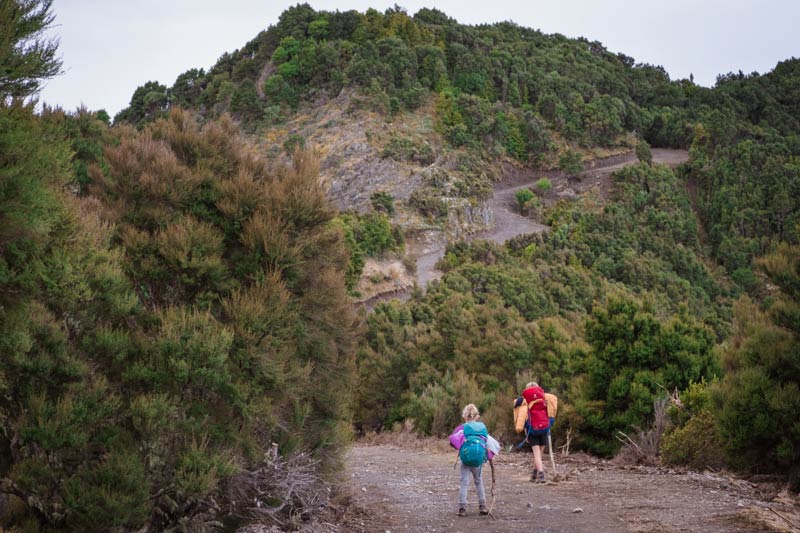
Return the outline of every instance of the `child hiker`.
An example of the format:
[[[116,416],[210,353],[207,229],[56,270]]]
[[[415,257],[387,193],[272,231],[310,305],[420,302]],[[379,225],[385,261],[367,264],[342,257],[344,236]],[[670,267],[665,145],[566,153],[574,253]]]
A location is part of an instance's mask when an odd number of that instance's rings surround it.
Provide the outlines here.
[[[466,516],[467,495],[469,486],[470,476],[474,482],[478,498],[479,512],[482,516],[490,513],[486,506],[486,500],[482,477],[482,467],[484,462],[491,461],[495,454],[499,452],[499,444],[488,433],[486,426],[478,420],[480,416],[478,409],[474,404],[468,404],[462,411],[463,424],[455,428],[449,439],[451,445],[459,451],[459,459],[461,463],[460,476],[459,505],[458,516]]]

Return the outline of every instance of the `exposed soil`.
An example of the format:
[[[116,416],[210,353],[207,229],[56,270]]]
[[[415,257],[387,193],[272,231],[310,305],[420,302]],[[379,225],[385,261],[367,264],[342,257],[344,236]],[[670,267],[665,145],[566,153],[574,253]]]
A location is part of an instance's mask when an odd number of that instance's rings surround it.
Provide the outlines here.
[[[579,454],[557,461],[561,480],[540,484],[529,483],[530,454],[501,454],[495,461],[497,483],[493,517],[479,516],[474,487],[469,488],[467,517],[457,517],[458,474],[454,468],[455,453],[410,450],[387,445],[373,446],[354,446],[349,453],[346,474],[353,508],[361,510],[327,531],[395,532],[478,531],[489,533],[515,531],[538,532],[614,532],[618,531],[751,532],[770,531],[767,523],[753,518],[764,513],[792,518],[797,508],[796,498],[786,503],[764,487],[721,474],[680,472],[657,467],[623,466]],[[490,469],[486,464],[483,477],[489,503],[491,480]],[[791,531],[789,523],[785,521],[776,530]],[[545,456],[547,475],[553,477],[549,462]]]
[[[436,154],[442,152],[441,137],[435,133],[430,117],[434,114],[435,99],[431,99],[413,113],[404,113],[387,122],[384,113],[374,110],[355,90],[345,89],[338,96],[328,99],[322,96],[317,105],[304,108],[286,122],[267,129],[259,140],[258,150],[276,157],[284,157],[283,141],[291,135],[297,135],[305,139],[307,145],[317,147],[320,157],[320,179],[328,185],[330,201],[340,210],[365,211],[371,209],[370,195],[377,191],[387,192],[396,200],[406,200],[413,191],[423,186],[425,166],[413,161],[398,161],[381,156],[382,149],[391,137],[425,138]],[[271,61],[261,75],[265,75],[271,67]]]
[[[413,286],[413,276],[409,273],[400,259],[382,259],[366,258],[361,278],[356,288],[360,296],[358,302],[363,304],[385,295],[405,292]]]

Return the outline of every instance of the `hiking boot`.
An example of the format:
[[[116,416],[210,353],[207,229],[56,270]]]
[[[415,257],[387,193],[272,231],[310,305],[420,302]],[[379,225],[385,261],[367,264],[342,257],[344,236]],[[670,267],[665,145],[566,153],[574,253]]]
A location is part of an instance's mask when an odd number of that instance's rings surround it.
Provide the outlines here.
[[[538,482],[538,475],[539,471],[537,469],[533,469],[530,479],[530,482],[534,482],[534,483]]]
[[[464,517],[465,515],[466,517],[466,511],[465,507],[460,507],[458,510],[458,516]]]
[[[539,471],[541,472],[538,472],[538,482],[540,483],[544,483],[546,482],[545,478],[545,474],[543,471]]]
[[[480,505],[479,508],[479,514],[482,515],[488,515],[489,513],[485,505]]]

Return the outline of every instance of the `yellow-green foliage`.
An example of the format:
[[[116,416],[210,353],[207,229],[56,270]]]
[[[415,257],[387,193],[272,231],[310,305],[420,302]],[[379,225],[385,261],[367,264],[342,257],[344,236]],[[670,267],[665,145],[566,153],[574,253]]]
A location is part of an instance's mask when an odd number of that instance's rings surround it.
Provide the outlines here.
[[[715,428],[716,420],[713,413],[708,410],[704,410],[690,418],[684,426],[675,429],[663,437],[660,448],[662,460],[669,464],[685,465],[700,470],[711,468],[719,468],[725,464],[722,442]]]
[[[680,395],[681,407],[671,406],[668,411],[674,426],[662,439],[660,449],[662,460],[669,464],[686,465],[695,469],[718,468],[725,464],[723,444],[717,425],[711,397],[712,393],[718,386],[717,379],[710,382],[702,381],[690,384]]]

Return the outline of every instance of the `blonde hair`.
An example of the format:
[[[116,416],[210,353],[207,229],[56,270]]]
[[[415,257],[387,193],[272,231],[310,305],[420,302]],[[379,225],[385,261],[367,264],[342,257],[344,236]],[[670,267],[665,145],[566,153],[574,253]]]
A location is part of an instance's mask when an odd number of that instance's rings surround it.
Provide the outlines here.
[[[479,412],[477,408],[474,404],[469,404],[465,406],[462,412],[462,418],[466,421],[470,421],[477,420],[480,416]]]
[[[530,382],[524,387],[527,389],[533,387],[538,387],[538,383],[534,382]]]

